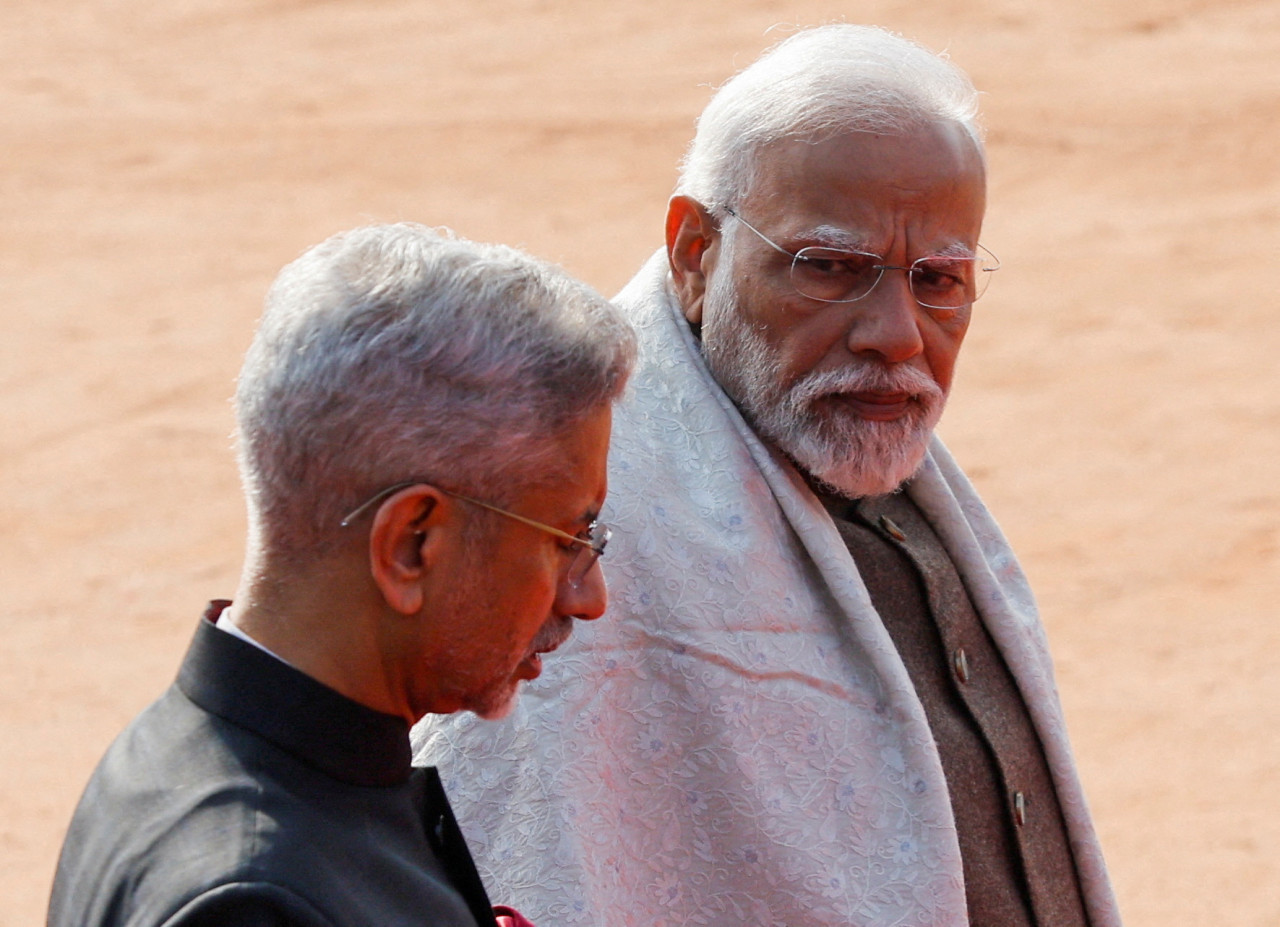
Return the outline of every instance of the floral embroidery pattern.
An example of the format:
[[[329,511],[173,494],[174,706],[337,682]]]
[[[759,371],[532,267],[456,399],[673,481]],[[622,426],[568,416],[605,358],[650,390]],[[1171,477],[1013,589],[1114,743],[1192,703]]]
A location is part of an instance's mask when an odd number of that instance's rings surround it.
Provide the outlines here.
[[[940,763],[919,701],[832,522],[795,474],[759,443],[702,367],[696,346],[668,303],[663,256],[658,254],[619,298],[641,333],[641,366],[616,418],[606,519],[616,532],[604,562],[612,605],[603,620],[580,627],[523,695],[511,719],[493,724],[464,714],[422,723],[413,732],[417,761],[438,766],[494,902],[517,904],[535,923],[599,925],[963,925],[966,917],[959,851]],[[1119,924],[1067,746],[1045,643],[1028,586],[997,527],[941,444],[909,491],[942,537],[1020,684],[1046,748],[1075,846],[1091,920],[1098,927]]]

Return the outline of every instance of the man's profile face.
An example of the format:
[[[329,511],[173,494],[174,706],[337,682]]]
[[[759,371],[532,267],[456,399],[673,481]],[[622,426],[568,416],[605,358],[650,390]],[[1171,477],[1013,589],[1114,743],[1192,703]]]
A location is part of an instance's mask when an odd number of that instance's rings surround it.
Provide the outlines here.
[[[732,246],[708,253],[706,294],[702,312],[702,340],[711,370],[763,436],[780,447],[810,473],[851,497],[889,492],[918,468],[950,387],[957,355],[969,322],[969,307],[944,311],[921,306],[912,295],[905,272],[887,269],[872,293],[853,303],[823,303],[798,294],[789,277],[791,261],[730,215],[724,220],[721,235],[732,234]],[[975,252],[985,206],[985,174],[977,148],[957,124],[935,124],[900,135],[848,134],[815,144],[787,139],[762,151],[756,185],[735,208],[742,218],[786,251],[822,246],[875,253],[888,265],[905,266],[922,257],[960,250]]]
[[[471,506],[470,517],[485,520],[479,532],[463,546],[449,580],[448,592],[438,611],[444,617],[431,644],[435,658],[427,671],[448,680],[446,698],[431,710],[439,712],[467,709],[487,718],[501,718],[512,710],[520,682],[540,675],[542,656],[567,640],[575,618],[594,619],[602,615],[607,601],[604,580],[598,564],[575,586],[566,575],[579,547],[536,528]],[[607,406],[582,421],[559,444],[559,462],[554,481],[504,507],[517,514],[577,536],[594,521],[604,501],[607,485],[606,467],[612,412]]]

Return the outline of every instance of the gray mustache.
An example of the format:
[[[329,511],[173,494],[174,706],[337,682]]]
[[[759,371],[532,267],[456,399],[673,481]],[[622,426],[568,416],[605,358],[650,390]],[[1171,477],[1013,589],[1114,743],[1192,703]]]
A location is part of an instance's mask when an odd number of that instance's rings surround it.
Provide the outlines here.
[[[894,368],[872,363],[864,363],[857,366],[807,375],[791,389],[791,400],[800,403],[834,393],[848,393],[872,391],[902,392],[925,399],[943,399],[943,391],[929,376],[912,367],[900,367]]]

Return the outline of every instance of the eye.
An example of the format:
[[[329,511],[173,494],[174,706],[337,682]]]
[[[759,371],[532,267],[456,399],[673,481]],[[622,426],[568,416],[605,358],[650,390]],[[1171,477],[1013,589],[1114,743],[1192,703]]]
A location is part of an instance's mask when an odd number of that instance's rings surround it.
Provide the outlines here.
[[[927,258],[916,262],[911,269],[913,286],[920,298],[936,297],[962,300],[972,292],[974,259],[953,259]]]
[[[872,271],[875,264],[879,259],[874,256],[852,252],[815,248],[805,248],[795,255],[794,268],[798,272],[816,275],[837,276],[860,276]]]
[[[567,537],[559,539],[559,544],[561,548],[567,552],[577,552],[590,546],[592,542],[592,533],[595,528],[595,522],[593,522],[574,534],[572,541]]]
[[[840,301],[864,295],[878,279],[880,259],[874,255],[856,252],[819,248],[805,248],[796,254],[791,269],[792,282],[802,294],[824,301]]]

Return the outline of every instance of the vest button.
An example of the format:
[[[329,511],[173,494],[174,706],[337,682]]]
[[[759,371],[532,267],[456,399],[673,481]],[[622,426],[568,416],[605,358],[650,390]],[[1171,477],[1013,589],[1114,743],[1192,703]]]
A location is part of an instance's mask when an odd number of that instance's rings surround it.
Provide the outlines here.
[[[879,519],[879,523],[882,530],[894,540],[901,543],[906,541],[906,535],[896,523],[887,516],[882,515]]]

